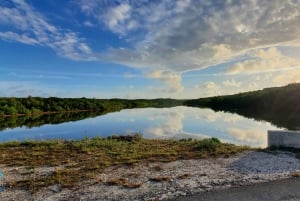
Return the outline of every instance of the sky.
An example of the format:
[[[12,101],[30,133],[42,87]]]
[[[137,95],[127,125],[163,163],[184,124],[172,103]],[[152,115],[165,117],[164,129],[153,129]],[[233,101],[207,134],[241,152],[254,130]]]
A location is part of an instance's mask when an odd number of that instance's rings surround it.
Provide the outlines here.
[[[281,86],[300,81],[300,0],[161,0],[9,0],[0,0],[0,97],[14,96],[18,97],[37,96],[48,97],[52,96],[63,97],[115,98],[195,98],[251,91],[276,86]]]

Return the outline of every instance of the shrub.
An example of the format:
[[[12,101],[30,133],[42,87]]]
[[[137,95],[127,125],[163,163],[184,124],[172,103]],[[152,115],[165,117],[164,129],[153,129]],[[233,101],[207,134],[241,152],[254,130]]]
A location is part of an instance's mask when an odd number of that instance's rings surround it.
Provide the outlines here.
[[[221,141],[217,138],[208,138],[210,139],[205,139],[201,141],[199,141],[197,146],[197,150],[206,151],[216,151],[216,149],[220,144],[221,146]]]

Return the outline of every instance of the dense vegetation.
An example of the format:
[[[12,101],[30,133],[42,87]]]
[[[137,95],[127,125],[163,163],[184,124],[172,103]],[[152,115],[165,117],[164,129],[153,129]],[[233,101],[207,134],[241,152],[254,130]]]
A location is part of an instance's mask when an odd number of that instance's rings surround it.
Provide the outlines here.
[[[184,104],[188,106],[205,107],[211,108],[217,111],[227,111],[237,113],[244,116],[254,118],[258,120],[265,120],[270,122],[278,126],[287,128],[293,130],[300,130],[300,84],[291,84],[284,87],[279,87],[267,88],[263,90],[243,93],[233,95],[213,97],[190,100],[185,101]]]
[[[154,99],[150,100],[142,99],[133,100],[117,99],[98,99],[76,98],[62,98],[52,97],[48,98],[34,97],[29,97],[27,98],[0,98],[0,116],[3,115],[37,114],[44,113],[56,112],[77,111],[98,111],[102,112],[109,111],[114,111],[124,109],[134,108],[153,107],[168,107],[178,105],[181,103],[180,101],[171,99]]]

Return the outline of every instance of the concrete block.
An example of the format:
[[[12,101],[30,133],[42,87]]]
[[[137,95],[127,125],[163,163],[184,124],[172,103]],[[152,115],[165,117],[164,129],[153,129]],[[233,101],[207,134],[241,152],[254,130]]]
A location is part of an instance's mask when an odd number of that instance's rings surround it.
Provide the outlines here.
[[[272,147],[273,146],[277,147],[281,146],[284,147],[299,148],[300,150],[300,132],[298,131],[276,131],[270,131],[272,130],[268,131],[268,147]]]

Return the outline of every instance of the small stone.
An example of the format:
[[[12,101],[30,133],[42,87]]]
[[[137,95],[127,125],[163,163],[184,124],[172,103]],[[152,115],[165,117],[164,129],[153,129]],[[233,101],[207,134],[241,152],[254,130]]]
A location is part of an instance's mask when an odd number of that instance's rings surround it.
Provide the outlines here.
[[[48,187],[48,191],[49,190],[55,193],[60,193],[62,189],[61,185],[59,184],[55,185],[53,185]]]
[[[168,198],[168,196],[169,195],[165,194],[161,196],[159,200],[163,200]]]
[[[173,187],[172,187],[168,189],[170,190],[169,191],[173,192],[177,190]]]

